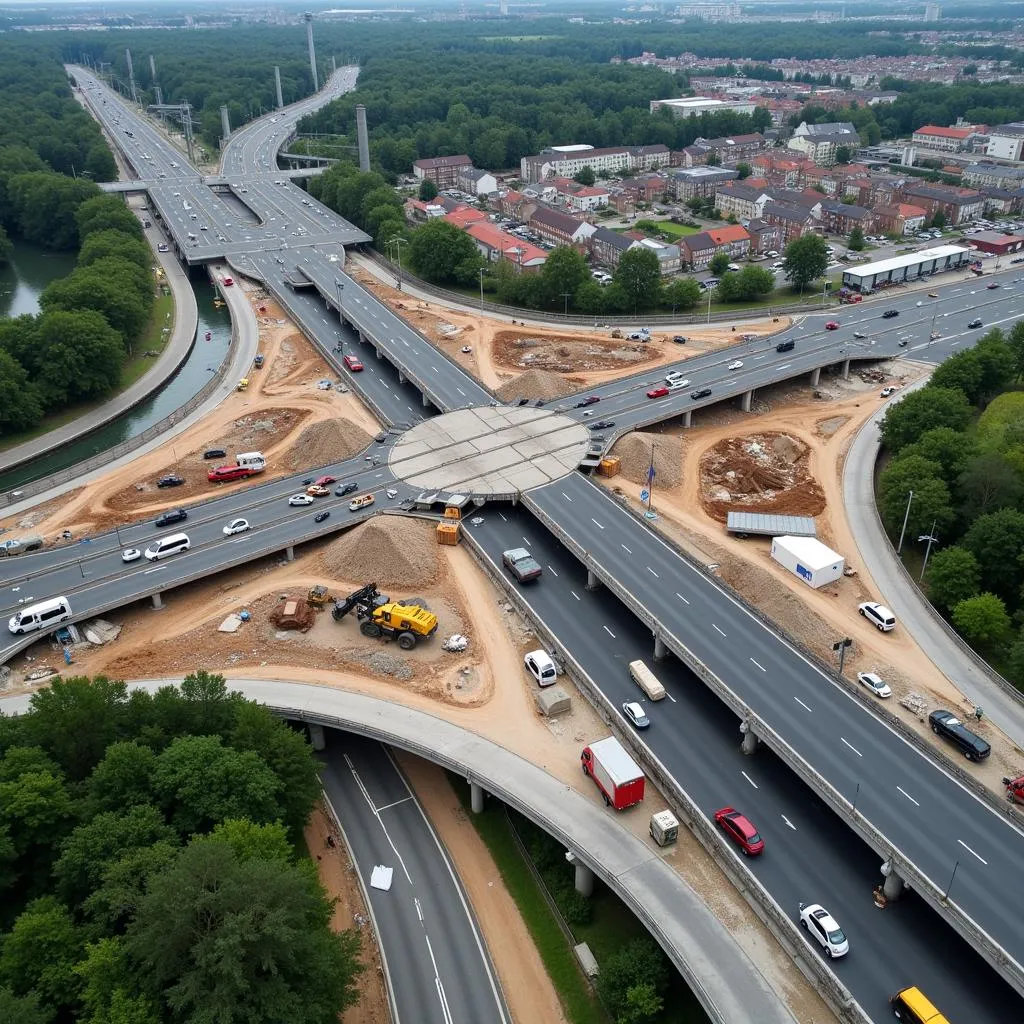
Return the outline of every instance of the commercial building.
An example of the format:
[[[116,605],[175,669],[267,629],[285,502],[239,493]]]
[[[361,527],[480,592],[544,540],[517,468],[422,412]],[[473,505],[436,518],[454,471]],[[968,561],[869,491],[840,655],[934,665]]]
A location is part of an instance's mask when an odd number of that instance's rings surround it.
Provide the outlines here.
[[[730,111],[742,114],[752,114],[756,108],[754,103],[743,100],[727,100],[705,97],[683,97],[685,98],[650,100],[650,112],[654,113],[658,110],[664,108],[670,110],[677,117],[683,118],[697,116],[706,113],[715,113],[723,111]]]
[[[842,284],[846,288],[864,293],[872,291],[889,282],[911,281],[931,274],[967,266],[974,258],[973,251],[963,246],[945,245],[848,269],[843,272]]]
[[[1009,234],[997,231],[986,231],[970,234],[968,241],[980,251],[999,256],[1019,252],[1024,248],[1024,236]]]
[[[419,181],[428,180],[433,182],[440,189],[449,189],[456,186],[459,172],[461,168],[472,166],[472,160],[467,154],[421,159],[413,162],[413,174]]]
[[[933,150],[952,153],[957,153],[965,150],[968,139],[977,132],[973,126],[955,127],[946,127],[931,125],[925,125],[915,131],[912,135],[912,142],[917,145],[923,146]]]
[[[1024,148],[1024,122],[1015,122],[991,128],[988,133],[988,141],[985,152],[988,157],[995,159],[1001,159],[1011,161],[1021,161]]]

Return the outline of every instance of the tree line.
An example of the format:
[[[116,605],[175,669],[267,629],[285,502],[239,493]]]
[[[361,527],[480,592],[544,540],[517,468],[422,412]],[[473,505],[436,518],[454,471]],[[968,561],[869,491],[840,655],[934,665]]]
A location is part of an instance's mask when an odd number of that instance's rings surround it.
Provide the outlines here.
[[[151,695],[103,677],[60,680],[33,696],[29,713],[0,722],[0,1020],[30,1024],[180,1024],[202,1020],[251,1024],[334,1024],[340,1011],[354,1002],[359,938],[356,932],[337,934],[330,929],[332,908],[303,849],[302,829],[319,795],[318,766],[305,739],[259,705],[228,694],[223,678],[200,671]]]
[[[917,537],[936,536],[939,546],[931,552],[924,578],[929,598],[971,646],[988,658],[1017,685],[1024,688],[1024,394],[1017,388],[1024,374],[1024,321],[1018,321],[1008,333],[993,328],[972,348],[951,356],[937,367],[926,386],[908,394],[887,411],[880,430],[888,462],[879,477],[877,500],[882,521],[894,543],[901,534],[906,516],[905,544],[917,545]]]

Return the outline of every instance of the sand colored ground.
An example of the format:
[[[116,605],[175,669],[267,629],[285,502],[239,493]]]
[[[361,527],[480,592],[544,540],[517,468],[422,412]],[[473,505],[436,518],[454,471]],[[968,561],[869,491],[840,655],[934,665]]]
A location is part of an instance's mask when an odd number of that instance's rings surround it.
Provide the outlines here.
[[[879,382],[824,380],[819,391],[827,400],[815,400],[809,387],[793,384],[759,394],[760,410],[751,415],[727,408],[695,418],[695,428],[666,430],[682,437],[683,452],[679,486],[655,488],[654,507],[661,517],[654,525],[705,564],[716,563],[719,576],[819,657],[834,662],[833,643],[845,636],[855,639],[845,658],[844,675],[855,682],[857,671],[877,671],[894,690],[885,707],[930,741],[935,740],[927,725],[927,712],[942,706],[969,716],[974,706],[937,670],[906,629],[882,634],[857,613],[857,603],[880,597],[872,580],[860,564],[842,500],[842,464],[855,432],[879,407]],[[818,539],[843,555],[858,574],[814,591],[770,558],[770,538],[735,539],[724,531],[724,512],[728,506],[753,511],[811,514],[814,506],[822,507],[817,517]],[[801,481],[787,491],[768,488],[760,504],[754,487],[733,504],[714,499],[721,493],[721,475],[706,472],[709,465],[721,466],[719,456],[757,442],[769,444],[781,435],[792,440],[799,456],[794,467]],[[1024,755],[986,718],[977,729],[994,746],[992,756],[981,765],[962,763],[980,780],[1002,796],[1001,776],[1024,769]],[[644,456],[605,483],[639,506],[639,486],[626,478],[648,465]],[[912,364],[899,363],[892,371],[907,384],[923,371]],[[926,706],[918,715],[898,703],[913,693],[925,698]],[[791,499],[786,505],[776,501],[778,494]],[[950,748],[936,744],[949,757]]]
[[[688,340],[684,346],[670,341],[675,332],[652,331],[650,343],[631,342],[624,336],[643,325],[642,316],[633,330],[619,329],[623,339],[612,339],[612,328],[601,326],[598,317],[593,328],[564,329],[527,325],[509,326],[506,322],[459,311],[410,297],[353,264],[347,272],[488,388],[496,391],[532,367],[552,370],[568,380],[576,390],[625,376],[640,369],[653,368],[737,343],[743,335],[764,335],[784,329],[792,323],[789,318],[753,320],[732,327],[688,326],[681,330]]]
[[[288,474],[298,465],[311,466],[309,452],[323,459],[332,453],[331,437],[337,438],[338,459],[358,450],[381,427],[354,394],[317,390],[317,380],[332,376],[326,363],[267,296],[252,283],[240,282],[252,304],[259,322],[260,350],[266,358],[263,370],[250,370],[248,391],[233,393],[209,415],[164,445],[91,483],[15,517],[0,520],[0,526],[35,530],[52,543],[64,529],[72,530],[75,541],[84,533],[95,532],[212,494],[242,488],[247,483],[209,484],[205,475],[212,466],[230,463],[237,452],[258,450],[267,455],[269,464],[265,480]],[[157,490],[156,480],[168,473],[176,473],[187,480],[184,486]],[[211,447],[226,448],[226,459],[203,461],[202,452]]]

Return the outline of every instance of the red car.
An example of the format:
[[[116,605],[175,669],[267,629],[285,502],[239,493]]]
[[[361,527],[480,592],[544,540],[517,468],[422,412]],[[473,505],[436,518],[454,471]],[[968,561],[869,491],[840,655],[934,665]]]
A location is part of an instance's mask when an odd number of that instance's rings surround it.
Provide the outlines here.
[[[336,482],[336,477],[329,475],[324,475],[317,478],[314,482],[315,485],[320,486],[328,486]]]
[[[840,324],[836,321],[828,321],[825,325],[825,329],[830,331],[839,329]]]
[[[669,388],[665,386],[660,386],[646,392],[649,399],[655,399],[663,397],[669,394]]]
[[[233,286],[233,278],[229,276],[225,276],[222,283],[226,286]]]
[[[348,370],[352,372],[358,372],[364,369],[362,362],[355,355],[345,355],[343,361]]]
[[[764,849],[764,842],[751,822],[742,814],[732,807],[725,807],[715,812],[714,817],[716,822],[723,830],[729,838],[739,846],[743,854],[749,856],[756,856],[762,853]]]

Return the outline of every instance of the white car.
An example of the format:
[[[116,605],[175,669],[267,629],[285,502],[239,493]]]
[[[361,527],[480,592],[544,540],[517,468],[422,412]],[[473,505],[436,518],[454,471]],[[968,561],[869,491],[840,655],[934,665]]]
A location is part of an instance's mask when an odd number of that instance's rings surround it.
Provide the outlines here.
[[[872,692],[876,696],[880,698],[887,698],[891,696],[891,688],[876,673],[868,672],[860,672],[857,676],[858,681]]]
[[[882,389],[880,393],[880,398],[887,398],[896,392],[897,388],[893,386],[889,386]]]
[[[670,386],[674,385],[679,386],[684,386],[689,383],[681,372],[677,371],[669,371],[665,376],[665,382]]]
[[[859,613],[875,625],[880,631],[887,632],[895,628],[896,622],[893,612],[885,606],[877,602],[862,602],[858,606]]]
[[[743,367],[743,362],[740,360],[736,360],[728,365],[728,370],[735,370],[739,369]]]
[[[249,522],[243,518],[238,518],[233,520],[223,528],[223,535],[230,536],[248,531],[251,528]]]
[[[300,493],[289,496],[288,503],[291,506],[303,506],[313,504],[315,500],[311,495]]]
[[[524,657],[524,663],[526,668],[535,678],[540,687],[552,686],[557,680],[557,668],[551,657],[543,650],[538,650],[527,653]]]
[[[800,903],[800,924],[823,948],[827,957],[832,958],[845,956],[849,951],[849,943],[837,921],[819,904],[804,905]]]
[[[636,729],[644,729],[649,727],[650,721],[639,702],[625,702],[620,706],[624,715]]]
[[[122,560],[124,563],[128,563],[136,561],[141,558],[141,551],[136,548],[128,548],[122,551]]]

